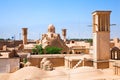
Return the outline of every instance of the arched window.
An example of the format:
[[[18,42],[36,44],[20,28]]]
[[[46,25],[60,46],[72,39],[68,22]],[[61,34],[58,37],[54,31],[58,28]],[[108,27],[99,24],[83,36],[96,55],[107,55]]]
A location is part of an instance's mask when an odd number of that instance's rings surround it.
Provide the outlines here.
[[[115,47],[111,49],[111,59],[120,60],[120,49],[116,47]]]

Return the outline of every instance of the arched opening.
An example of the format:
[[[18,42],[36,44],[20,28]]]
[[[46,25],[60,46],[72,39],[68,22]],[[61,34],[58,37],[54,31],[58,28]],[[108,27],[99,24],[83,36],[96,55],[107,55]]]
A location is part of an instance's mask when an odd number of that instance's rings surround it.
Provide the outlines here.
[[[120,49],[116,47],[115,47],[111,49],[111,59],[118,60],[120,60]]]
[[[70,51],[69,54],[72,54],[72,51]]]
[[[71,43],[75,43],[76,42],[72,40]]]
[[[67,54],[67,52],[63,52],[63,54]]]

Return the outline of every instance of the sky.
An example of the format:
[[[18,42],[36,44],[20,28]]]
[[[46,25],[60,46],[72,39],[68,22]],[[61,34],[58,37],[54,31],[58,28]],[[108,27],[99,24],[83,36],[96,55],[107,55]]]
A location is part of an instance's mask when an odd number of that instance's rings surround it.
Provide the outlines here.
[[[97,10],[111,10],[112,12],[110,18],[111,16],[111,24],[116,24],[116,26],[111,26],[111,38],[116,38],[116,37],[120,38],[120,10],[119,8],[120,4],[120,0],[0,0],[0,38],[9,39],[7,38],[12,38],[12,36],[15,36],[15,39],[22,39],[22,29],[20,29],[25,27],[28,28],[28,39],[40,39],[42,34],[45,33],[47,33],[47,29],[49,24],[53,24],[54,25],[56,29],[56,33],[59,33],[62,37],[61,33],[63,32],[61,31],[63,28],[67,29],[67,37],[68,39],[75,38],[92,38],[92,27],[87,26],[92,24],[92,12],[96,11]]]

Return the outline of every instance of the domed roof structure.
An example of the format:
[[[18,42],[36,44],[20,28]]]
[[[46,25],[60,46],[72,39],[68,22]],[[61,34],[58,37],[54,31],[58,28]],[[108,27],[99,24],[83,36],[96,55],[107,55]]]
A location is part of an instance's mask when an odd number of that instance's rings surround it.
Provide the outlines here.
[[[45,72],[44,71],[39,69],[39,68],[31,66],[29,67],[25,67],[15,72],[10,75],[9,80],[41,80],[41,79],[45,74]]]
[[[55,32],[55,28],[53,24],[49,24],[48,27],[48,32],[56,33]]]
[[[41,80],[68,80],[67,73],[63,72],[65,71],[55,70],[51,70],[53,71],[47,71],[45,77],[46,78]]]
[[[73,73],[82,73],[82,74],[86,73],[90,75],[91,75],[91,73],[96,74],[100,74],[104,73],[100,70],[93,67],[85,66],[81,67],[79,67],[75,69],[71,69],[70,73],[72,74]]]
[[[94,67],[87,67],[87,66],[84,66],[84,67],[79,67],[80,68],[72,69],[72,70],[70,70],[70,75],[73,75],[71,77],[74,80],[75,78],[78,78],[78,79],[81,78],[82,80],[102,80],[102,79],[105,79],[101,77],[105,77],[103,76],[103,72],[100,70],[99,69],[95,69]],[[90,78],[88,79],[88,78]],[[101,79],[102,78],[102,79]]]
[[[46,34],[42,34],[42,38],[40,42],[41,43],[43,48],[47,47],[48,46],[52,46],[60,48],[62,48],[61,54],[62,53],[64,53],[65,54],[69,52],[69,49],[63,40],[61,39],[60,34],[55,33],[55,28],[53,24],[49,24],[51,25],[48,25],[48,32]]]

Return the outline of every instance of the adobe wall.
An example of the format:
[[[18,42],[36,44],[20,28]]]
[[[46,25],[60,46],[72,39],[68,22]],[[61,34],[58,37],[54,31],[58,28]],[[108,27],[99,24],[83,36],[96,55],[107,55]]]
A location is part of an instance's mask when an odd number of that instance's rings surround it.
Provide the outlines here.
[[[76,66],[76,64],[81,60],[71,60],[65,59],[65,68],[72,68]],[[93,61],[89,60],[82,60],[81,62],[77,67],[85,66],[89,66],[93,67]]]
[[[40,63],[43,58],[48,58],[49,61],[50,59],[51,63],[52,61],[53,67],[64,66],[64,55],[51,55],[53,56],[49,55],[44,55],[46,56],[40,55],[31,55],[30,59],[29,57],[28,60],[30,63],[31,61],[31,65],[34,66],[40,67]]]
[[[0,58],[0,73],[6,73],[13,72],[19,69],[19,65],[20,59],[18,58]]]
[[[119,75],[120,77],[120,60],[110,60],[109,64],[109,68],[112,69],[113,69],[115,75]]]
[[[93,61],[91,60],[84,60],[83,62],[83,66],[89,66],[93,67]]]
[[[97,61],[99,62],[95,62],[93,63],[95,68],[100,69],[110,68],[109,67],[109,61],[105,61],[101,62]]]
[[[28,58],[28,60],[31,64],[31,66],[35,66],[40,68],[40,63],[42,59],[43,58]]]
[[[3,45],[5,45],[4,41],[0,41],[0,50],[4,49],[3,48]]]
[[[113,65],[115,65],[115,60],[110,60],[109,64],[109,68],[112,69],[114,69]]]
[[[31,64],[33,66],[40,67],[40,63],[43,58],[48,58],[49,61],[50,59],[51,63],[52,61],[53,67],[64,66],[67,68],[72,68],[78,63],[80,59],[76,59],[71,61],[71,60],[65,58],[67,55],[67,57],[71,56],[75,56],[79,55],[80,56],[79,54],[70,54],[72,55],[68,54],[70,55],[64,54],[56,54],[52,55],[51,53],[51,55],[47,54],[48,55],[31,55],[28,59],[28,60]],[[79,64],[79,68],[81,66],[93,66],[93,61],[89,60],[84,60]]]
[[[80,61],[78,60],[73,61],[75,60],[71,61],[71,65],[70,63],[69,68],[72,68]],[[81,67],[83,63],[83,61],[77,66],[80,67]]]
[[[15,44],[14,41],[0,41],[0,50],[2,50],[4,45],[8,45],[6,46],[9,47],[19,46],[20,43],[21,45],[23,41],[21,40],[15,40]]]

